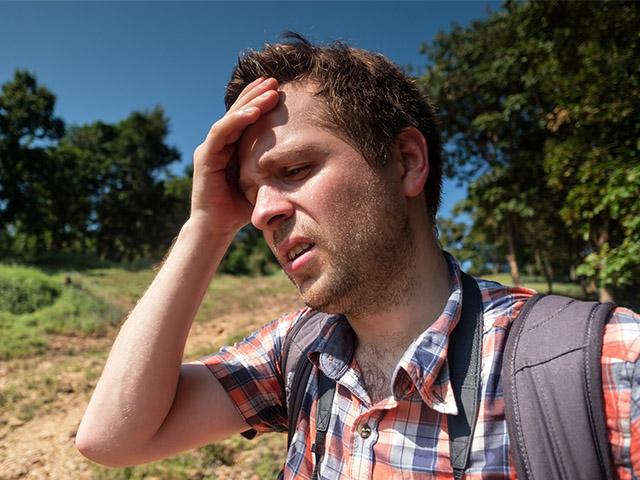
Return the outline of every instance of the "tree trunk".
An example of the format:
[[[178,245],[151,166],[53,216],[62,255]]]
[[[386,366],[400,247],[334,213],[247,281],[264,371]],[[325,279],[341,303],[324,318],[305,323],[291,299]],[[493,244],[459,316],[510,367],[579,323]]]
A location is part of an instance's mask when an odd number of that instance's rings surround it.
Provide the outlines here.
[[[603,286],[601,287],[600,287],[598,292],[599,296],[599,301],[604,303],[605,302],[614,302],[614,295],[612,289],[608,286]]]
[[[548,294],[553,294],[553,286],[554,272],[553,267],[549,259],[549,257],[546,253],[542,253],[542,257],[544,273],[548,286]]]
[[[596,252],[601,252],[603,247],[609,240],[609,235],[608,222],[606,222],[598,227],[592,236],[592,242],[595,246]],[[611,285],[598,285],[598,293],[599,301],[604,302],[614,302],[614,294]],[[602,260],[601,270],[606,265],[606,258]]]
[[[549,264],[548,257],[542,253],[540,249],[536,248],[534,252],[534,256],[537,268],[543,275],[547,284],[547,293],[552,295],[553,291],[553,277],[552,270]]]
[[[517,255],[515,245],[515,228],[513,218],[511,214],[508,214],[507,219],[507,225],[506,233],[508,249],[507,259],[509,264],[511,276],[513,281],[516,286],[521,286],[521,282],[520,277],[517,259]]]
[[[542,260],[542,254],[539,248],[536,248],[533,253],[533,255],[536,261],[536,267],[543,276],[547,283],[547,293],[549,294],[553,293],[553,280],[549,277],[549,273],[545,264]]]
[[[585,297],[587,298],[591,297],[597,293],[598,289],[596,283],[594,279],[591,279],[587,281],[582,281],[581,284],[583,291]]]
[[[534,250],[534,258],[536,266],[536,267],[540,273],[544,274],[543,266],[542,263],[540,250],[536,247]]]

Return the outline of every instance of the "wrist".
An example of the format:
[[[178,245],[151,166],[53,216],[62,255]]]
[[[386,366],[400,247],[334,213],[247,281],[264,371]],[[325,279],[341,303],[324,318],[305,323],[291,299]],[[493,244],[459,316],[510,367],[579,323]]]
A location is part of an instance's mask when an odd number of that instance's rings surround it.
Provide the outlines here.
[[[231,243],[240,229],[241,228],[229,227],[222,228],[215,226],[209,217],[203,214],[194,214],[185,223],[181,229],[180,236],[184,235],[197,237],[217,245],[223,244],[227,245]]]

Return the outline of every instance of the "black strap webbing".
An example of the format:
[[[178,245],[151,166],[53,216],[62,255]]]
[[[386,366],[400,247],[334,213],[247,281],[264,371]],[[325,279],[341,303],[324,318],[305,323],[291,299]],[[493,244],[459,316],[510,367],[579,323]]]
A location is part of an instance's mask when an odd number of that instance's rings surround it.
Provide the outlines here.
[[[319,468],[324,454],[325,446],[325,440],[331,416],[331,409],[335,392],[336,385],[334,381],[329,378],[319,370],[318,373],[318,397],[316,419],[316,438],[312,448],[315,458],[315,468],[312,476],[312,480],[317,480]]]
[[[480,395],[482,336],[483,323],[482,319],[483,311],[481,294],[475,279],[463,272],[462,277],[462,284],[463,294],[461,318],[451,335],[449,341],[449,353],[448,357],[451,382],[458,410],[458,415],[448,415],[447,419],[450,442],[450,459],[456,480],[461,478],[466,467],[468,461],[472,439],[477,417]]]
[[[295,433],[297,421],[299,416],[302,403],[313,365],[304,353],[300,358],[295,368],[289,400],[288,430],[287,449],[290,448],[292,439]]]
[[[479,288],[475,280],[469,275],[462,273],[462,281],[463,297],[461,319],[450,337],[448,359],[452,386],[459,414],[447,416],[450,444],[450,457],[455,479],[460,479],[467,464],[477,416],[480,393],[480,374],[482,342],[482,300]],[[326,436],[335,389],[335,382],[319,372],[318,382],[319,396],[316,421],[318,434],[313,445],[316,463],[313,480],[318,479],[318,468],[323,456]],[[303,399],[312,369],[312,365],[305,352],[297,363],[291,384],[288,409],[288,449],[293,438]]]

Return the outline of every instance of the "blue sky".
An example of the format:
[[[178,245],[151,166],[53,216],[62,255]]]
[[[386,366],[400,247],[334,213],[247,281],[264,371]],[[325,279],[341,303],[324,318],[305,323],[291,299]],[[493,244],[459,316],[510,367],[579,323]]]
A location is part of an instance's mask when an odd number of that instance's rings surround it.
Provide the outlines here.
[[[284,30],[295,30],[317,43],[340,39],[358,47],[383,53],[401,66],[411,65],[417,73],[424,69],[427,59],[418,53],[421,44],[430,41],[439,30],[449,30],[452,23],[467,24],[474,19],[486,18],[489,12],[499,9],[499,2],[478,1],[390,2],[242,2],[33,2],[0,2],[0,84],[10,80],[16,68],[28,69],[58,96],[56,113],[70,125],[96,121],[117,122],[134,110],[145,110],[161,104],[170,120],[171,131],[167,142],[179,148],[183,162],[172,169],[179,174],[191,160],[191,154],[212,123],[224,113],[223,96],[226,83],[239,51],[248,48],[260,48],[265,41],[273,43]],[[445,182],[442,214],[446,215],[453,203],[465,194],[451,182]]]

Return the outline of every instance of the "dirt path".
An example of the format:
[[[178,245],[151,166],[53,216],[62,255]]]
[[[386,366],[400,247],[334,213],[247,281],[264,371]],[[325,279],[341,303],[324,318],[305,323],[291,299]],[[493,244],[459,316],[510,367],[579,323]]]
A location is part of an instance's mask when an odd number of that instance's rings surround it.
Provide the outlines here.
[[[75,397],[71,403],[59,406],[55,412],[39,416],[35,419],[24,424],[7,433],[0,446],[0,478],[9,480],[22,478],[47,479],[92,478],[89,465],[77,452],[74,445],[74,439],[78,424],[86,405],[87,398]]]
[[[76,451],[74,443],[77,427],[98,377],[115,334],[115,329],[104,339],[81,339],[58,336],[50,339],[50,352],[44,357],[0,362],[0,480],[31,479],[73,479],[96,478],[96,469]],[[185,357],[191,359],[200,357],[239,332],[246,332],[256,328],[263,322],[297,306],[295,296],[263,303],[259,312],[238,312],[221,317],[214,322],[201,322],[194,324],[188,340]],[[247,471],[243,464],[252,461],[251,452],[244,452],[233,466],[221,466],[215,473],[220,479],[259,479],[254,473]]]

